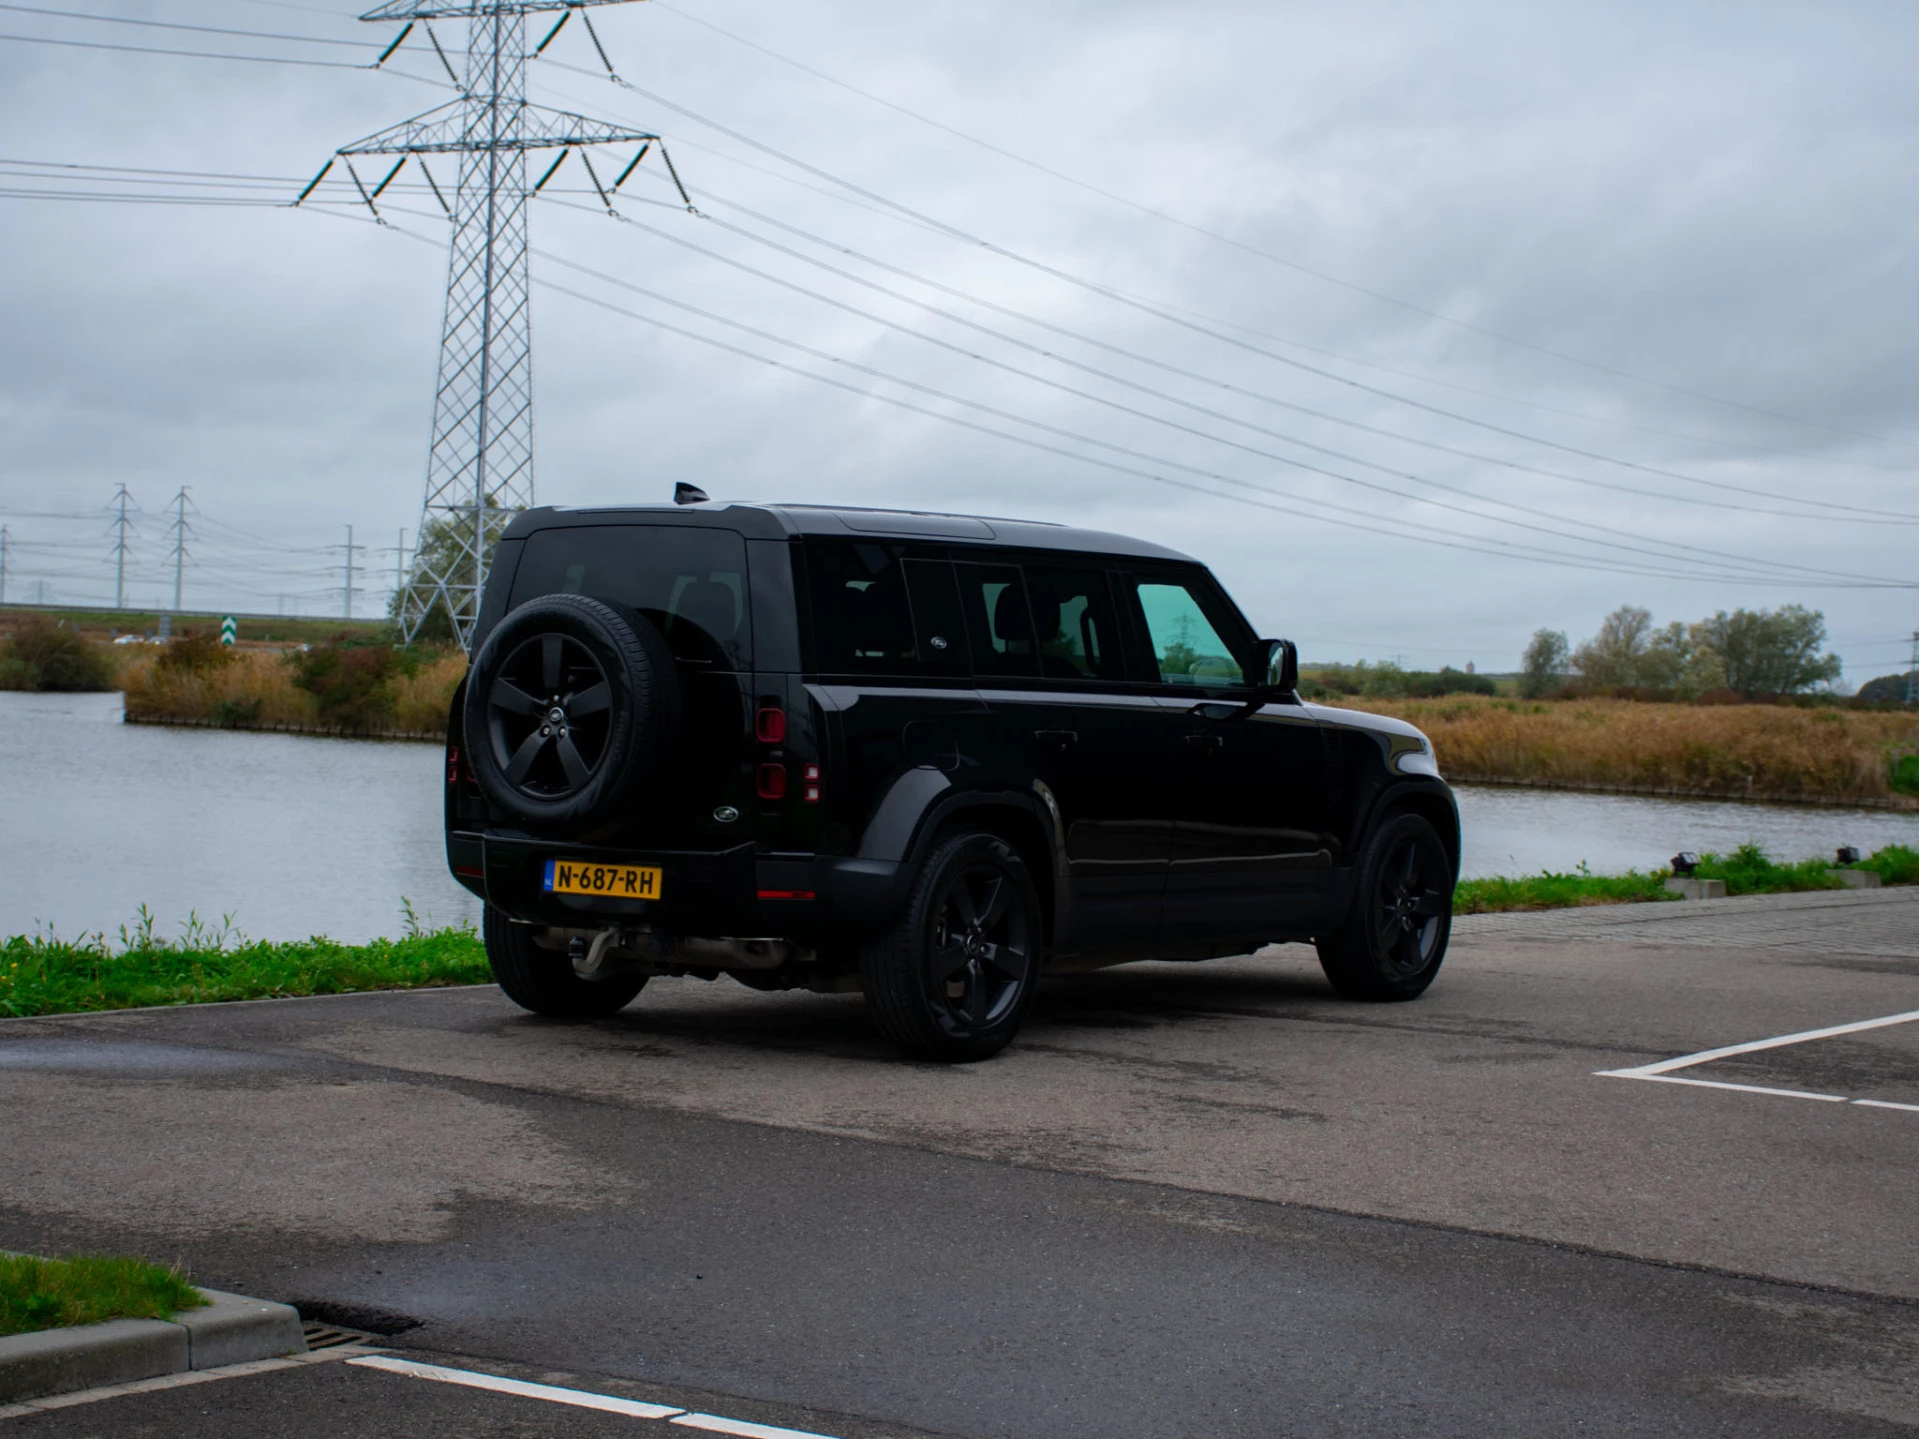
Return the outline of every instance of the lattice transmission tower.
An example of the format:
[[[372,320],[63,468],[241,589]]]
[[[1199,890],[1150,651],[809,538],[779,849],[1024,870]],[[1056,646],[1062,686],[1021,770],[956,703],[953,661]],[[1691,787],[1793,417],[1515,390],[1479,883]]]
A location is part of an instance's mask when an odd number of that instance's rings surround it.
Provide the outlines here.
[[[527,18],[531,12],[565,11],[537,48],[543,50],[577,9],[592,32],[584,7],[623,0],[391,0],[359,17],[366,22],[406,24],[379,59],[383,64],[418,25],[461,94],[458,99],[342,148],[300,196],[303,201],[337,160],[345,164],[361,199],[377,215],[380,196],[411,157],[453,224],[423,510],[411,576],[401,592],[398,619],[403,636],[411,641],[434,610],[443,608],[461,645],[469,646],[491,550],[511,517],[534,503],[534,439],[527,216],[533,195],[575,150],[606,204],[659,137],[526,101]],[[587,153],[588,147],[631,143],[642,147],[610,186],[603,185]],[[431,25],[434,19],[463,19],[469,24],[464,77],[456,72]],[[427,156],[459,156],[451,204],[426,165]],[[369,185],[353,168],[354,156],[398,156],[383,178]],[[530,155],[558,151],[532,188],[527,183]]]

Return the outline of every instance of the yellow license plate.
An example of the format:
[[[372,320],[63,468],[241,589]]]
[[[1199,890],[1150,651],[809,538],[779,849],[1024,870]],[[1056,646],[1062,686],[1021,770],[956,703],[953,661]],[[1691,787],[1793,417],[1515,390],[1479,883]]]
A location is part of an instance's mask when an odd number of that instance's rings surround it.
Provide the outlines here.
[[[630,899],[653,900],[661,897],[662,872],[659,868],[647,866],[592,864],[551,858],[545,865],[543,887],[546,892]]]

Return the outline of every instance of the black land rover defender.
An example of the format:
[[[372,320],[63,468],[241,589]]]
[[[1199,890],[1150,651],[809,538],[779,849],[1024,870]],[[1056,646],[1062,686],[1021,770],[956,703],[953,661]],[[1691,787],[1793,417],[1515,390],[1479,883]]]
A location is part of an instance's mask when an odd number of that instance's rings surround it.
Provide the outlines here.
[[[864,992],[880,1029],[909,1054],[951,1061],[987,1057],[1013,1038],[1041,977],[1140,959],[1202,959],[1310,939],[1335,990],[1353,999],[1408,1000],[1428,987],[1444,957],[1459,859],[1458,811],[1422,734],[1402,722],[1300,702],[1293,645],[1259,638],[1202,564],[1149,542],[1037,523],[917,513],[738,504],[528,511],[505,531],[484,594],[471,670],[449,716],[445,803],[447,857],[455,878],[485,901],[484,941],[502,989],[541,1015],[584,1017],[616,1012],[653,976],[732,976],[755,988]]]

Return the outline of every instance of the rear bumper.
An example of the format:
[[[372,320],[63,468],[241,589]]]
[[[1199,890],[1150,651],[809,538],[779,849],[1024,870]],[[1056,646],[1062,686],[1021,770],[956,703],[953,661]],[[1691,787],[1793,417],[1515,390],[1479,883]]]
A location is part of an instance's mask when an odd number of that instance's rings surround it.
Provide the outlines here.
[[[751,844],[720,851],[619,849],[456,831],[447,834],[447,859],[455,880],[508,917],[525,922],[577,928],[642,923],[688,937],[781,937],[810,945],[871,934],[887,926],[904,898],[903,867],[895,863],[826,856],[760,852]],[[655,866],[662,870],[661,897],[656,901],[550,894],[542,886],[548,859]]]

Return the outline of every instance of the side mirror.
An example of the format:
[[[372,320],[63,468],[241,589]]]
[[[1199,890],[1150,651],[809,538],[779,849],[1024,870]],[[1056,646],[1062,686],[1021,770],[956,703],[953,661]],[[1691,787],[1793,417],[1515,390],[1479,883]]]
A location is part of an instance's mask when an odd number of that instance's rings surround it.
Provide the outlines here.
[[[1298,659],[1296,646],[1288,639],[1262,641],[1266,659],[1265,687],[1271,692],[1291,696],[1298,688]]]

